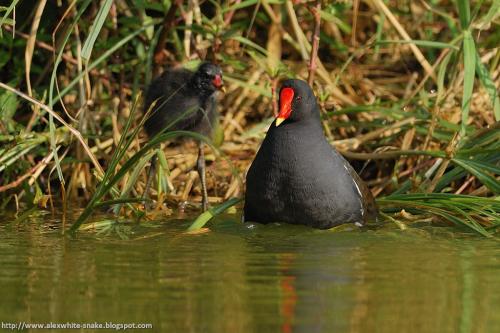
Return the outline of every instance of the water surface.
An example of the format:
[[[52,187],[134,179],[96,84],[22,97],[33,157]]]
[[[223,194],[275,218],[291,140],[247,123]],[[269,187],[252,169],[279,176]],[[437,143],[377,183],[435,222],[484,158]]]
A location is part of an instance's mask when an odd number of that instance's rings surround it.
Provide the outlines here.
[[[194,235],[182,233],[189,223],[181,221],[160,221],[138,224],[129,223],[108,233],[82,232],[74,239],[60,235],[59,220],[46,216],[32,216],[21,222],[9,217],[0,221],[0,322],[152,323],[155,332],[495,332],[500,326],[500,244],[474,236],[458,236],[444,228],[412,229],[401,231],[390,228],[366,231],[350,230],[338,232],[312,230],[308,228],[285,225],[242,225],[235,216],[225,216],[210,224],[211,232]]]

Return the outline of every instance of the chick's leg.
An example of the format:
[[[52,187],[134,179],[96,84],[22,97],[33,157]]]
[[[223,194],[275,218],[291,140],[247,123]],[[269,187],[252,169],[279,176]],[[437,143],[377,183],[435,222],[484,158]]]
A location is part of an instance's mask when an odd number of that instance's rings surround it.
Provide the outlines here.
[[[202,191],[202,210],[205,211],[208,209],[208,197],[206,183],[206,167],[204,153],[204,144],[203,142],[199,142],[199,149],[197,163],[197,170],[199,175]]]

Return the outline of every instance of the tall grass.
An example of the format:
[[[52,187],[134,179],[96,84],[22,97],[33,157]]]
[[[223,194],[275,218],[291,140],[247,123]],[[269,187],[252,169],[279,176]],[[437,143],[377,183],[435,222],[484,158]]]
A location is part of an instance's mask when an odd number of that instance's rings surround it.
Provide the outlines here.
[[[165,153],[159,148],[161,143],[170,142],[182,134],[207,141],[195,134],[167,131],[148,141],[142,133],[141,90],[163,67],[181,64],[192,69],[204,58],[223,66],[228,93],[220,99],[222,145],[219,150],[232,163],[213,157],[209,187],[212,204],[223,203],[204,215],[193,225],[193,229],[202,227],[209,217],[237,201],[227,199],[243,196],[242,178],[257,149],[270,118],[276,110],[276,91],[280,79],[288,76],[310,78],[321,106],[325,133],[333,144],[352,161],[370,185],[389,221],[401,223],[432,217],[486,236],[495,236],[499,222],[500,132],[499,66],[500,56],[499,14],[500,1],[411,2],[383,1],[361,1],[355,11],[348,2],[237,1],[209,2],[94,2],[85,0],[68,3],[38,2],[39,22],[27,2],[14,1],[7,7],[0,7],[0,200],[0,207],[15,207],[22,210],[35,206],[70,204],[86,207],[71,229],[76,230],[97,208],[112,205],[117,213],[130,212],[139,218],[145,213],[137,206],[145,186],[145,167],[154,153],[160,156],[162,176],[169,172],[169,184],[159,184],[156,199],[167,197],[170,204],[184,199],[183,193],[191,193],[191,201],[198,201],[199,189],[188,171],[193,167],[195,151],[187,146],[168,146]],[[320,43],[314,44],[317,25]],[[402,210],[413,216],[407,221]]]

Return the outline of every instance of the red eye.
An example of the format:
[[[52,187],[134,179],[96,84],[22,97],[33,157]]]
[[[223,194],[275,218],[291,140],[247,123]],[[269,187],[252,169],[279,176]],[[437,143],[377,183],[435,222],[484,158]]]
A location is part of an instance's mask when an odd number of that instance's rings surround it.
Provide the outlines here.
[[[301,96],[299,96],[295,99],[298,101],[300,101],[302,99]]]

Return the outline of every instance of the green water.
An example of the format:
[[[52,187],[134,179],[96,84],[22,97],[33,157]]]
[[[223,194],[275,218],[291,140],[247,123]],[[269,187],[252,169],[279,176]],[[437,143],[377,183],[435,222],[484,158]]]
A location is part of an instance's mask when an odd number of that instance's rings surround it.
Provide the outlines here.
[[[498,332],[500,325],[500,246],[498,242],[472,236],[459,236],[442,228],[395,230],[391,228],[373,231],[344,231],[335,233],[285,225],[241,225],[234,217],[219,218],[208,233],[192,235],[182,233],[189,223],[180,221],[158,221],[139,225],[130,224],[108,233],[81,232],[76,239],[60,236],[59,220],[51,220],[50,216],[39,216],[16,222],[11,219],[0,223],[0,321],[38,323],[150,323],[154,328],[140,331],[161,332],[456,332]]]

